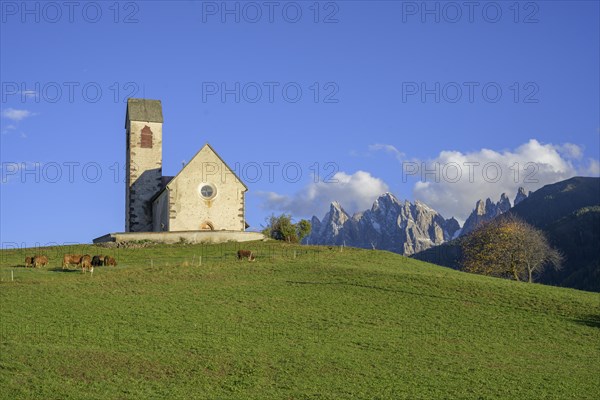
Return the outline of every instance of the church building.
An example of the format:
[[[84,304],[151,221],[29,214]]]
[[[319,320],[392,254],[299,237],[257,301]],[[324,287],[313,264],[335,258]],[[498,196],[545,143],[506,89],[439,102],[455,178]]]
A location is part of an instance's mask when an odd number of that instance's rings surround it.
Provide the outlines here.
[[[162,151],[163,119],[161,100],[137,99],[130,98],[127,103],[125,124],[126,134],[126,192],[125,227],[126,232],[172,232],[209,230],[244,231],[247,227],[245,220],[245,194],[248,189],[243,183],[209,144],[205,144],[183,168],[176,176],[162,176]]]

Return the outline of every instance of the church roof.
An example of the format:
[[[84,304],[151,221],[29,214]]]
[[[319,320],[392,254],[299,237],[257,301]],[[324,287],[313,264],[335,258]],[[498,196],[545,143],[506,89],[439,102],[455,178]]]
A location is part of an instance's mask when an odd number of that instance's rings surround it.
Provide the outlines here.
[[[134,98],[129,98],[127,102],[126,121],[126,128],[127,126],[127,120],[133,121],[156,122],[161,123],[163,122],[163,118],[161,101],[157,100]]]

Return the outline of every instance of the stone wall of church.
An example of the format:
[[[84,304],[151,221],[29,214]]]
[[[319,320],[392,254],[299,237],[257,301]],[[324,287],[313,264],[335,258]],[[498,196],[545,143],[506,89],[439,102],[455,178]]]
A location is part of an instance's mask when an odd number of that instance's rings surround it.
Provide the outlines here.
[[[169,231],[169,190],[165,190],[153,201],[153,231],[156,232]]]
[[[169,206],[170,210],[169,231],[201,230],[205,229],[245,231],[244,202],[244,187],[235,177],[215,153],[206,145],[197,157],[193,158],[180,174],[169,184],[170,197]],[[210,185],[216,193],[213,198],[208,199],[202,195],[201,190],[204,185]]]
[[[161,188],[162,166],[162,123],[129,121],[127,125],[126,180],[126,232],[147,232],[153,230],[152,206],[150,200]],[[143,129],[146,142],[142,143],[142,133]],[[151,147],[148,140],[151,131]]]

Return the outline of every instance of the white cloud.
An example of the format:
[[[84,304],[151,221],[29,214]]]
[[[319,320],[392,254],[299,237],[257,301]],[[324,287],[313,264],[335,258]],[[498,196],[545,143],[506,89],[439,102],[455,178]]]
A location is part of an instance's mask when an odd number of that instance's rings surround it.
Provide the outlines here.
[[[600,166],[597,160],[588,160],[588,165],[584,166],[579,161],[584,153],[579,146],[568,143],[560,145],[544,144],[532,139],[513,150],[498,151],[486,149],[465,153],[457,151],[443,151],[434,159],[418,163],[419,171],[414,175],[422,181],[415,183],[413,190],[414,198],[425,202],[446,217],[454,216],[462,222],[469,215],[478,199],[490,198],[497,202],[501,193],[506,193],[512,202],[519,187],[524,187],[526,191],[534,191],[545,185],[579,175],[599,174]],[[422,175],[425,168],[429,171],[437,169],[437,174]],[[405,163],[402,170],[411,171]],[[479,163],[472,165],[469,169],[469,163]],[[498,170],[501,175],[496,175]]]
[[[28,110],[23,110],[11,108],[6,109],[1,112],[2,117],[15,121],[20,121],[28,117],[35,115],[35,114]]]
[[[395,146],[390,144],[386,144],[376,143],[377,144],[372,144],[368,146],[368,148],[369,152],[382,151],[394,155],[397,159],[401,161],[405,156],[405,154],[398,150]]]
[[[409,165],[418,167],[413,177],[417,179],[413,188],[413,198],[422,201],[448,218],[453,216],[463,223],[474,207],[477,200],[489,198],[496,202],[502,193],[506,193],[512,203],[519,187],[523,186],[526,192],[537,190],[543,186],[578,175],[591,176],[600,176],[600,161],[590,158],[584,159],[584,153],[581,147],[572,143],[556,144],[544,144],[532,139],[514,149],[502,150],[482,149],[469,152],[443,151],[435,158],[424,161],[419,160],[407,161],[406,156],[391,144],[373,144],[368,147],[368,153],[381,151],[391,154],[403,163],[403,171]],[[374,200],[389,189],[385,182],[364,171],[358,171],[353,174],[338,172],[334,177],[339,183],[312,183],[293,195],[284,195],[272,192],[262,192],[258,195],[263,198],[263,208],[271,211],[288,212],[297,217],[323,216],[332,201],[339,201],[350,214],[370,208]]]
[[[557,150],[568,157],[574,159],[578,160],[582,158],[583,156],[583,149],[579,146],[575,144],[569,143],[565,143],[565,144],[558,146],[557,145]]]
[[[320,218],[327,212],[332,201],[339,201],[346,211],[351,214],[371,207],[375,199],[383,193],[388,191],[388,185],[379,178],[373,177],[370,173],[360,170],[351,175],[344,172],[339,172],[334,175],[331,183],[321,182],[311,183],[299,192],[291,196],[270,192],[262,192],[258,194],[264,198],[263,208],[270,210],[288,212],[297,217],[308,217],[315,215]]]
[[[369,144],[367,151],[362,151],[352,150],[348,153],[354,157],[368,158],[373,156],[377,157],[379,152],[390,154],[395,157],[398,161],[402,161],[405,157],[405,153],[401,152],[397,147],[391,144],[379,143]]]
[[[588,165],[586,169],[587,174],[585,175],[595,176],[599,176],[600,174],[600,163],[598,160],[590,158],[589,160],[588,158]]]

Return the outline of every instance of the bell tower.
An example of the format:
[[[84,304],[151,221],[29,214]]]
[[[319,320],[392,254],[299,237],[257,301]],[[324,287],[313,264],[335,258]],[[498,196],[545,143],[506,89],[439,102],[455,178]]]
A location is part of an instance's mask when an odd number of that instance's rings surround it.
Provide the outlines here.
[[[127,104],[125,125],[126,133],[126,177],[125,232],[148,232],[153,230],[152,223],[152,197],[162,189],[162,127],[163,123],[162,106],[160,100],[139,99],[129,98]]]

